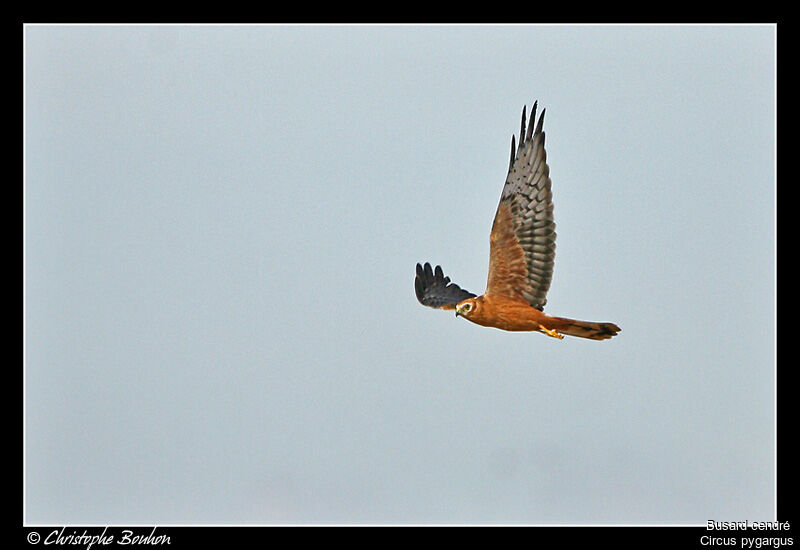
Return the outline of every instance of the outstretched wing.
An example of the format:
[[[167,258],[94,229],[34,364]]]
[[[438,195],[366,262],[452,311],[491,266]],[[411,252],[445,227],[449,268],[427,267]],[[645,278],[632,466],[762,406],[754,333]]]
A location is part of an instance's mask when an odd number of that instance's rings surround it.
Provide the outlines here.
[[[512,135],[509,170],[493,224],[490,240],[490,256],[489,273],[486,294],[496,294],[526,301],[539,310],[543,310],[552,278],[556,238],[549,168],[546,162],[545,135],[543,129],[544,109],[534,130],[537,103],[534,103],[526,132],[526,113],[523,107],[519,147],[515,147],[515,141]]]
[[[418,263],[416,267],[415,290],[418,301],[425,306],[442,309],[454,309],[457,304],[468,298],[475,297],[476,295],[460,288],[457,284],[450,283],[450,277],[445,277],[441,267],[437,265],[435,271],[431,269],[431,265],[426,262],[423,267]]]

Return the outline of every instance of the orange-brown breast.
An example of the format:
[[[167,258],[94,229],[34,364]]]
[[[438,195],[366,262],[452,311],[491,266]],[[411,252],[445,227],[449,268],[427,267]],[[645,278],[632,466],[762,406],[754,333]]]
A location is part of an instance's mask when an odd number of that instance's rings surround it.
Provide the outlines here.
[[[525,301],[510,298],[500,295],[487,294],[478,298],[479,304],[476,310],[467,318],[471,321],[483,326],[493,327],[509,331],[534,331],[539,329],[540,324],[547,316],[539,310],[533,307]]]

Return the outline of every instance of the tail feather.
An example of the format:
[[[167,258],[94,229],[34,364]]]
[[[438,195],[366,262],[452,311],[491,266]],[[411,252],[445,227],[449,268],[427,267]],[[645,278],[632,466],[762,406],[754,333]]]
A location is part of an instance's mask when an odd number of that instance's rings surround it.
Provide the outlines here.
[[[596,340],[600,340],[609,339],[622,330],[616,325],[612,323],[601,323],[575,320],[566,318],[554,317],[550,317],[547,327],[556,330],[561,334]]]

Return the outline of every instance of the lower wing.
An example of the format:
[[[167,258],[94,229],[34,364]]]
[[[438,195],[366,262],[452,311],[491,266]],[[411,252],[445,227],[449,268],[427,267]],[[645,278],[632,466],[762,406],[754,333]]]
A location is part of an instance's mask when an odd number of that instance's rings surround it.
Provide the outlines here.
[[[415,290],[418,301],[425,306],[441,309],[454,309],[457,304],[466,299],[477,296],[450,282],[450,277],[445,277],[441,267],[437,265],[434,271],[430,264],[426,262],[423,266],[418,263],[416,267]]]

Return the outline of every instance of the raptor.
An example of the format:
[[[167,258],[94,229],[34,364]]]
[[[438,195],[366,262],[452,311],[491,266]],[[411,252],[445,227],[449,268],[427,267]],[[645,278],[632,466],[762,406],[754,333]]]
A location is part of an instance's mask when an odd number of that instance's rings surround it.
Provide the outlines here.
[[[545,153],[544,108],[536,123],[537,102],[534,104],[526,127],[526,108],[523,106],[519,145],[512,134],[509,168],[490,234],[490,260],[487,286],[483,295],[478,296],[451,282],[438,264],[434,269],[429,263],[416,265],[415,289],[416,297],[421,304],[437,309],[454,310],[456,315],[480,325],[510,331],[537,331],[558,339],[566,335],[597,340],[609,339],[622,330],[615,323],[583,321],[547,315],[544,310],[553,272],[556,237],[550,175]]]

